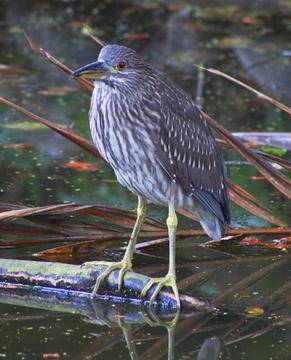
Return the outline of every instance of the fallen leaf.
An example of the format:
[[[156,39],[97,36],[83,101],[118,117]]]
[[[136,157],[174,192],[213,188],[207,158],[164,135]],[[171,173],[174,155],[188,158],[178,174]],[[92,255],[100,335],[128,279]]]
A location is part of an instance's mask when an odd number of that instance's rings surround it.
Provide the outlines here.
[[[74,162],[70,163],[64,164],[64,167],[70,168],[74,169],[74,170],[79,172],[90,171],[95,171],[99,170],[99,168],[95,166],[91,166],[93,165],[90,163],[77,162]]]
[[[25,72],[25,70],[21,69],[8,65],[4,64],[0,64],[0,73],[9,74],[13,75],[20,74]]]
[[[249,176],[248,179],[255,181],[263,181],[267,179],[263,176]]]
[[[249,40],[245,37],[241,36],[235,36],[229,37],[231,36],[220,37],[218,45],[222,48],[229,48],[233,47],[238,46],[242,47],[247,45]]]
[[[250,17],[243,17],[241,20],[242,23],[245,24],[250,24],[254,23],[254,19]]]
[[[264,309],[259,307],[247,307],[245,310],[245,314],[246,312],[247,316],[251,317],[255,317],[262,316],[264,313]]]
[[[86,167],[75,168],[75,171],[80,172],[92,171],[96,171],[100,169],[97,167],[92,166],[88,166]]]
[[[74,29],[78,29],[84,27],[85,23],[84,25],[84,22],[76,20],[72,21],[68,24],[68,25]]]
[[[43,353],[43,360],[54,359],[60,359],[60,354],[58,353]]]
[[[24,30],[23,28],[17,25],[16,26],[12,26],[8,28],[8,33],[13,34],[23,34]]]
[[[38,91],[38,94],[45,96],[63,96],[73,92],[76,92],[77,90],[76,88],[67,86],[51,86],[53,87],[49,87],[43,90]]]
[[[269,248],[274,248],[279,249],[283,251],[287,251],[287,249],[291,248],[291,237],[289,236],[290,237],[286,237],[279,239],[275,239],[273,240],[273,244],[267,244],[266,246]]]
[[[147,40],[150,36],[148,32],[143,32],[139,33],[127,33],[125,36],[126,39],[133,40]]]
[[[260,150],[264,152],[269,154],[278,156],[280,157],[286,155],[287,151],[287,150],[283,148],[273,147],[262,145],[261,147],[260,145]]]
[[[242,245],[261,245],[264,243],[258,239],[254,237],[246,237],[239,242]]]
[[[4,128],[16,130],[30,131],[39,130],[44,130],[46,129],[44,125],[31,121],[21,121],[19,122],[9,123],[5,124],[1,124],[0,126]]]
[[[291,246],[290,244],[266,244],[264,245],[268,248],[274,249],[278,249],[284,252],[288,252],[287,251]]]
[[[33,148],[32,144],[26,143],[17,143],[13,144],[13,143],[11,144],[0,144],[0,148],[1,146],[3,149],[7,149],[24,150],[28,150]]]
[[[84,167],[91,166],[91,163],[85,162],[72,162],[64,164],[64,168],[65,167],[73,168],[78,167],[76,168],[80,167]]]

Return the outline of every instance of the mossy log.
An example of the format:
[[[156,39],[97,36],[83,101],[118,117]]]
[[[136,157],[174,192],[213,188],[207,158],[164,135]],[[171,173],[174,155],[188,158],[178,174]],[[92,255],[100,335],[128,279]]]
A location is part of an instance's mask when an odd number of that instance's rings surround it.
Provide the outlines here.
[[[125,274],[122,291],[118,291],[118,270],[112,272],[101,285],[99,293],[93,296],[92,291],[97,277],[106,269],[106,265],[97,263],[91,264],[74,265],[54,262],[45,262],[9,259],[0,259],[0,288],[26,289],[58,293],[68,297],[75,296],[98,299],[112,303],[124,303],[143,307],[147,307],[149,299],[155,288],[150,289],[146,298],[141,298],[140,293],[150,279],[149,277],[133,272],[128,272]],[[181,294],[180,296],[182,313],[189,312],[214,309],[209,303],[190,296]],[[177,305],[174,295],[170,289],[165,288],[160,293],[155,304],[155,308],[161,311],[170,311],[176,309]]]

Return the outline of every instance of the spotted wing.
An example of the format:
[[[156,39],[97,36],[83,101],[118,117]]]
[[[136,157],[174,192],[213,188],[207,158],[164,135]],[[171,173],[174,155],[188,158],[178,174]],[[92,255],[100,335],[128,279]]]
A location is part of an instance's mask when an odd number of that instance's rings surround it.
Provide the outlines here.
[[[160,120],[159,133],[156,139],[156,145],[158,160],[170,178],[180,184],[186,193],[191,195],[202,204],[210,211],[224,224],[229,223],[229,202],[225,182],[226,176],[225,167],[222,156],[217,144],[200,111],[189,97],[183,97],[182,103],[179,94],[171,94],[172,96],[163,96],[160,105]]]

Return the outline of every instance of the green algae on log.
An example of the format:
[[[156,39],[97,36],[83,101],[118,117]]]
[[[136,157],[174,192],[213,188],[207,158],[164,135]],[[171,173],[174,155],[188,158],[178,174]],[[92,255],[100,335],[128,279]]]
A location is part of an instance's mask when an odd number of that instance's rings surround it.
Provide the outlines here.
[[[123,303],[132,303],[147,307],[149,299],[155,288],[154,286],[148,293],[146,298],[141,298],[140,293],[151,277],[132,272],[127,272],[124,278],[123,289],[118,292],[118,270],[112,272],[101,285],[99,294],[92,296],[92,290],[95,284],[96,278],[106,269],[106,265],[102,264],[94,263],[94,266],[86,266],[87,262],[81,265],[75,265],[53,262],[45,262],[21,260],[9,259],[0,259],[0,288],[5,288],[9,287],[51,291],[75,295],[78,293],[82,296],[106,300],[110,302]],[[181,294],[180,297],[182,311],[214,310],[214,307],[207,302],[195,298],[190,296]],[[175,309],[177,305],[174,295],[170,289],[165,288],[160,293],[157,299],[155,306],[162,309]]]

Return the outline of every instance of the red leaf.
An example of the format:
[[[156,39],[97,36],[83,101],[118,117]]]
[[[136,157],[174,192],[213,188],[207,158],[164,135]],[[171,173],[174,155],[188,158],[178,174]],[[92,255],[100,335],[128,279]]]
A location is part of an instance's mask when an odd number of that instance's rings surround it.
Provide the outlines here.
[[[77,167],[73,170],[75,170],[79,172],[90,171],[96,171],[100,169],[98,167],[90,166],[85,166],[83,167],[79,167],[79,168]]]
[[[74,170],[79,172],[88,171],[95,171],[99,170],[99,168],[94,166],[93,167],[91,163],[79,162],[74,162],[70,163],[64,164],[64,167],[70,168],[74,169]]]
[[[51,359],[60,359],[60,354],[58,353],[43,353],[43,358],[44,360]]]
[[[86,167],[91,166],[91,163],[79,162],[70,162],[72,163],[68,163],[64,164],[64,167],[74,168],[77,167]]]
[[[252,24],[254,21],[254,19],[249,17],[245,17],[241,19],[241,22],[244,24]]]
[[[290,248],[291,246],[290,244],[265,244],[265,247],[275,249],[279,249],[284,250]]]
[[[261,245],[264,243],[262,242],[258,239],[254,237],[246,237],[240,241],[240,244],[243,245]]]

